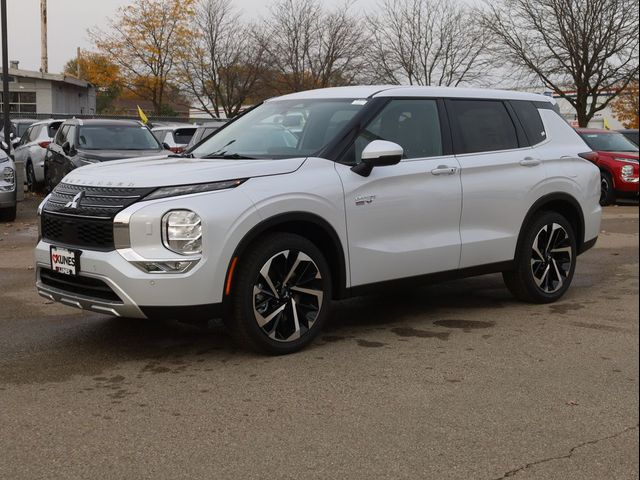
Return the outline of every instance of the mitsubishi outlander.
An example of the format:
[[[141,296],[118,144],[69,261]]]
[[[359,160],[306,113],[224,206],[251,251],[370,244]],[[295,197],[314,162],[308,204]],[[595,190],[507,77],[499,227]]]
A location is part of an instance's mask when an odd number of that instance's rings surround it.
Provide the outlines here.
[[[298,350],[313,341],[327,319],[332,301],[392,286],[501,272],[509,290],[521,301],[547,303],[560,299],[571,285],[578,256],[595,244],[600,226],[600,171],[584,157],[591,151],[577,133],[557,114],[554,99],[534,94],[487,90],[432,87],[365,86],[313,90],[270,99],[241,115],[185,153],[107,162],[79,168],[69,173],[39,207],[41,233],[35,252],[38,293],[48,299],[86,310],[131,318],[203,319],[220,317],[241,346],[278,355]]]

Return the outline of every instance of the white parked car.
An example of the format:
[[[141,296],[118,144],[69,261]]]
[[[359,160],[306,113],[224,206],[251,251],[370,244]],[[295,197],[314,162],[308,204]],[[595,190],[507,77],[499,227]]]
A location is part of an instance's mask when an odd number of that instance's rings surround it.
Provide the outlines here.
[[[51,119],[34,123],[28,127],[15,147],[14,153],[14,157],[17,162],[22,162],[25,169],[25,177],[29,191],[34,191],[38,190],[44,185],[44,160],[47,149],[56,135],[57,131],[63,120],[55,120]]]
[[[274,98],[245,113],[183,157],[161,157],[110,162],[73,170],[40,206],[42,233],[35,251],[38,293],[52,300],[88,310],[127,317],[188,319],[222,316],[234,337],[245,347],[272,353],[289,353],[310,343],[327,320],[331,301],[396,285],[501,272],[509,289],[521,300],[545,304],[559,299],[571,285],[578,255],[595,244],[601,220],[599,169],[579,156],[590,149],[556,112],[553,99],[532,94],[498,91],[423,87],[381,87],[369,86],[315,90]],[[277,120],[291,112],[304,112],[306,120],[298,138]]]
[[[0,221],[12,221],[16,219],[17,205],[16,173],[14,161],[8,156],[4,150],[0,150]]]
[[[174,153],[181,153],[185,151],[196,131],[198,127],[195,125],[190,125],[175,125],[155,127],[152,128],[152,132],[156,138],[163,146],[167,150],[169,150]]]

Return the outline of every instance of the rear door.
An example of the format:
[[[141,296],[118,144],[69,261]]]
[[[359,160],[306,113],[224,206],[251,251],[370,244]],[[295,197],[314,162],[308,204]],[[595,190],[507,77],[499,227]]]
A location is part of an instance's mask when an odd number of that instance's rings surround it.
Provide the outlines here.
[[[349,153],[336,167],[344,188],[351,277],[352,286],[356,286],[450,270],[458,269],[460,253],[460,241],[459,226],[462,196],[458,164],[451,152],[446,123],[441,121],[441,114],[436,99],[392,99],[382,109],[361,131]],[[363,177],[351,171],[350,165],[357,163],[365,146],[375,139],[391,140],[404,148],[404,158],[398,165],[374,168],[369,177]]]
[[[464,268],[508,261],[514,259],[517,240],[523,220],[532,202],[535,188],[543,182],[546,177],[543,164],[527,141],[524,131],[511,106],[502,100],[449,99],[446,103],[451,124],[454,151],[461,168],[461,178],[464,195],[460,227],[462,246],[460,267]]]

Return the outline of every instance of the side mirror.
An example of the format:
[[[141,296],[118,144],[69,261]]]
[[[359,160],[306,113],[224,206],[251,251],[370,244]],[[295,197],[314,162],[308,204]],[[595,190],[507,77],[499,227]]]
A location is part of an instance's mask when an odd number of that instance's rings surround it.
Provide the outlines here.
[[[64,153],[68,155],[70,152],[71,146],[70,148],[70,144],[67,140],[67,142],[63,143],[62,147],[61,147]]]
[[[351,168],[352,171],[362,176],[367,177],[369,176],[374,167],[389,166],[398,164],[401,160],[403,155],[403,148],[399,145],[392,142],[381,140],[374,140],[365,147],[361,155],[361,162],[357,165]]]
[[[163,141],[162,146],[165,150],[171,150],[171,147],[167,144],[169,143],[164,142]]]

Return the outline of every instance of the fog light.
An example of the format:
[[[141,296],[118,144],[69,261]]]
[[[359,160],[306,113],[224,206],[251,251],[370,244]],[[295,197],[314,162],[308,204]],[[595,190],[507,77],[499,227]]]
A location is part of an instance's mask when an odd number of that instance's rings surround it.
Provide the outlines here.
[[[621,176],[624,181],[628,182],[632,181],[638,177],[634,175],[634,169],[633,165],[626,165],[621,168]]]
[[[131,262],[138,268],[146,273],[187,273],[194,265],[198,263],[198,260],[189,260],[187,261],[141,261]]]
[[[187,210],[174,210],[165,214],[162,220],[162,237],[165,247],[174,252],[184,255],[189,255],[201,253],[202,249],[202,229],[200,217],[194,212]]]

